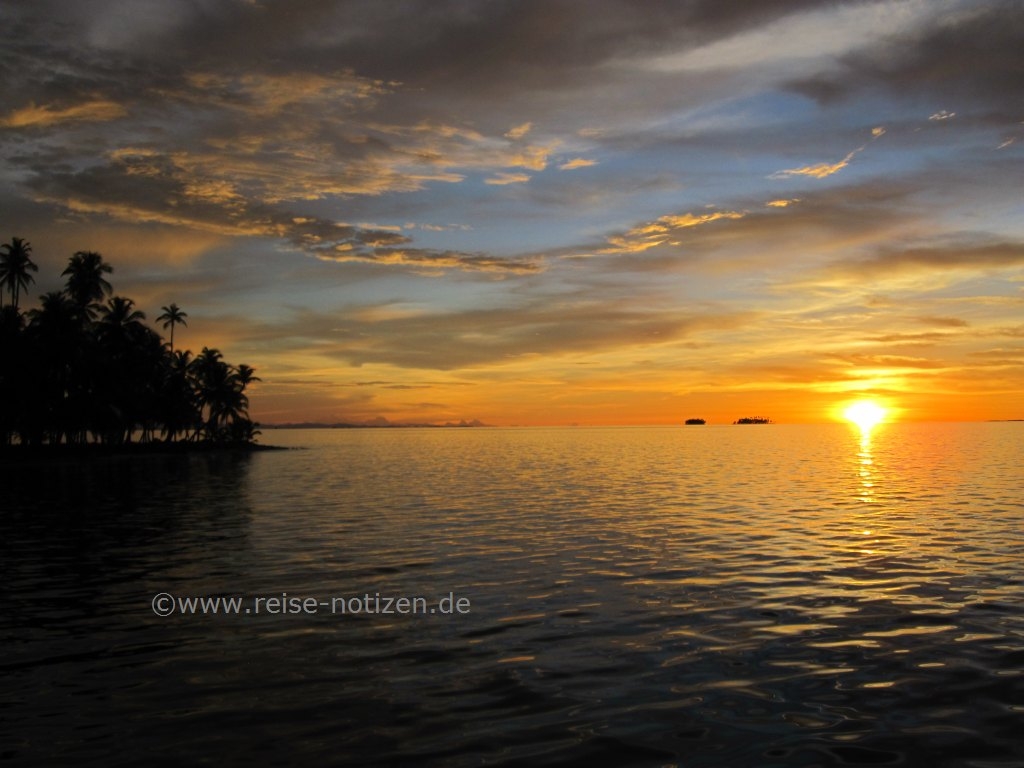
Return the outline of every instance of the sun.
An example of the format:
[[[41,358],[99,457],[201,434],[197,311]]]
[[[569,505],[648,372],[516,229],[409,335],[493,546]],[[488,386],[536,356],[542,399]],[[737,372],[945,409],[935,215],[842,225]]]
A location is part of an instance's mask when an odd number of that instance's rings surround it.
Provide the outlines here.
[[[844,418],[866,431],[870,429],[886,418],[887,410],[877,402],[870,400],[859,400],[846,407],[843,412]]]

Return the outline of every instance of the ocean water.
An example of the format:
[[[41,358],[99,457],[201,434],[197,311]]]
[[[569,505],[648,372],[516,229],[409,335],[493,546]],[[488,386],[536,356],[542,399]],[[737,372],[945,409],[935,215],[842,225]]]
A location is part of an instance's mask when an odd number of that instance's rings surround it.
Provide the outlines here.
[[[844,425],[705,426],[664,428],[434,429],[268,431],[261,440],[296,450],[237,455],[152,456],[2,467],[0,758],[14,765],[62,765],[787,766],[882,765],[1005,768],[1024,764],[1024,423],[880,425],[867,435]]]

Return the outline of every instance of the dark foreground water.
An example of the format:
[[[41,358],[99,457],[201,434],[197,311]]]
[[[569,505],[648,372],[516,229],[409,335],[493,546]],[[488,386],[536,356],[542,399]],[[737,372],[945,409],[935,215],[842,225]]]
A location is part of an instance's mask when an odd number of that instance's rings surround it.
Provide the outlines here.
[[[867,438],[844,426],[761,426],[640,429],[479,429],[268,432],[264,442],[307,446],[304,450],[237,456],[168,456],[1,468],[0,759],[23,765],[503,765],[786,766],[893,765],[1006,767],[1024,764],[1024,423],[987,424],[883,425]],[[181,601],[195,597],[241,597],[241,601],[193,608]]]

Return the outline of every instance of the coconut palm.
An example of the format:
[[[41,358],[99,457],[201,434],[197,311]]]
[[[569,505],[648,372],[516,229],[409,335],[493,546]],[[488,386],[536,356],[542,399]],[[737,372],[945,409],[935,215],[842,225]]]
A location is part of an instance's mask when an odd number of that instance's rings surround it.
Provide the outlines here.
[[[247,418],[248,399],[244,392],[245,385],[240,379],[237,371],[223,361],[219,350],[204,348],[193,364],[193,368],[197,384],[197,393],[201,404],[206,410],[207,415],[205,432],[208,439],[221,439],[229,425]],[[252,380],[252,369],[246,366],[248,379]]]
[[[262,381],[261,378],[254,375],[254,369],[245,364],[239,364],[235,370],[235,377],[243,391],[252,381]]]
[[[72,256],[64,273],[66,288],[41,295],[38,306],[23,314],[16,309],[21,292],[31,281],[30,244],[15,237],[0,250],[0,291],[10,293],[14,305],[0,306],[0,445],[16,440],[24,445],[101,443],[119,445],[138,440],[149,443],[160,432],[169,443],[182,436],[190,440],[203,439],[213,444],[250,444],[259,432],[248,416],[247,386],[259,379],[249,365],[230,366],[218,350],[206,348],[194,359],[189,351],[174,350],[174,326],[185,324],[186,315],[175,303],[163,307],[159,320],[171,333],[170,345],[145,322],[145,317],[132,300],[122,296],[106,297],[113,291],[105,278],[112,270],[97,252],[79,251]]]
[[[32,356],[29,363],[31,386],[31,400],[28,405],[30,442],[48,440],[53,443],[60,442],[61,436],[69,432],[68,426],[72,413],[68,402],[81,383],[82,373],[81,359],[88,340],[78,319],[77,307],[63,292],[53,291],[40,296],[39,308],[28,311],[29,323],[26,329],[26,339]]]
[[[97,302],[112,291],[112,286],[103,276],[113,271],[112,267],[104,262],[101,254],[91,251],[78,251],[70,258],[69,263],[61,276],[67,276],[66,291],[68,295],[85,315],[93,317],[92,305]]]
[[[144,313],[134,309],[134,300],[119,296],[114,296],[108,302],[106,306],[101,309],[101,323],[106,326],[121,328],[133,328],[139,325],[146,318]]]
[[[186,318],[187,314],[178,307],[174,302],[169,305],[161,307],[163,313],[156,318],[157,322],[161,322],[164,329],[170,329],[170,347],[172,354],[174,351],[174,331],[175,325],[182,325],[187,326]]]
[[[38,272],[38,266],[31,260],[32,246],[22,238],[12,237],[11,242],[0,245],[3,251],[0,255],[0,307],[2,307],[2,288],[6,287],[11,295],[14,308],[18,308],[20,291],[28,286],[34,279],[28,272]]]
[[[156,384],[154,371],[160,355],[166,353],[157,333],[143,324],[145,314],[135,309],[133,300],[120,296],[113,296],[99,312],[100,316],[94,327],[103,364],[97,375],[97,400],[101,410],[105,440],[118,443],[130,442],[132,433],[137,426],[142,425],[145,438],[148,407]]]

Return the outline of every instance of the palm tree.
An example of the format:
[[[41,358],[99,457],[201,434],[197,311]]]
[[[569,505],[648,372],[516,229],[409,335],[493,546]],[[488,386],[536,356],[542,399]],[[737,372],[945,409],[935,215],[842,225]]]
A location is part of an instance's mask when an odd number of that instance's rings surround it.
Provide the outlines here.
[[[86,315],[92,316],[91,305],[112,292],[112,285],[103,277],[113,271],[112,267],[104,262],[101,254],[91,251],[78,251],[71,258],[62,276],[68,276],[66,287],[67,294]]]
[[[38,267],[31,259],[32,248],[30,243],[18,237],[12,237],[10,243],[2,244],[3,253],[0,257],[0,289],[5,285],[11,294],[13,306],[17,311],[21,289],[26,288],[34,279],[28,272],[38,272]],[[2,306],[2,292],[0,292],[0,306]]]
[[[178,307],[175,302],[161,308],[164,312],[155,319],[159,322],[161,322],[164,329],[170,328],[170,349],[173,354],[174,350],[174,329],[175,325],[182,325],[187,326],[186,318],[187,314]]]
[[[244,393],[245,383],[239,376],[238,372],[222,360],[222,355],[217,349],[204,348],[192,364],[197,384],[197,392],[200,404],[207,410],[206,429],[207,438],[213,440],[222,439],[228,426],[247,418],[248,398]],[[245,381],[252,381],[252,369],[246,366]]]
[[[26,394],[30,391],[29,380],[30,368],[27,364],[29,350],[25,342],[24,325],[24,317],[12,306],[0,307],[0,349],[2,353],[0,360],[0,444],[9,445],[19,423],[23,421],[27,409]]]
[[[235,377],[242,389],[244,391],[248,384],[254,381],[263,381],[260,378],[254,375],[254,369],[245,364],[239,364],[235,370]]]
[[[103,361],[97,400],[103,407],[105,440],[118,443],[130,442],[133,430],[145,420],[146,402],[152,394],[150,370],[155,366],[154,359],[165,351],[157,333],[143,324],[145,314],[135,309],[133,300],[114,295],[100,311],[100,318],[94,327]],[[149,433],[143,424],[144,437]]]
[[[146,318],[144,313],[134,309],[134,300],[119,296],[114,296],[108,302],[106,306],[101,309],[101,322],[106,326],[125,329],[133,328],[141,323]]]
[[[88,337],[82,329],[74,302],[62,292],[52,291],[41,296],[38,308],[28,311],[29,323],[26,330],[28,346],[32,355],[29,364],[32,382],[30,395],[27,442],[60,442],[62,434],[67,434],[71,409],[69,403],[77,389],[82,370],[80,363],[83,351],[88,347]]]

